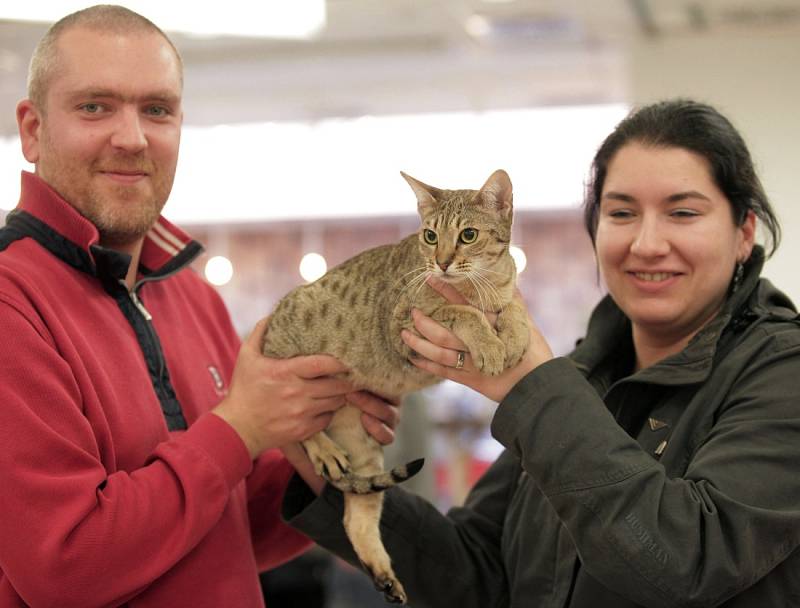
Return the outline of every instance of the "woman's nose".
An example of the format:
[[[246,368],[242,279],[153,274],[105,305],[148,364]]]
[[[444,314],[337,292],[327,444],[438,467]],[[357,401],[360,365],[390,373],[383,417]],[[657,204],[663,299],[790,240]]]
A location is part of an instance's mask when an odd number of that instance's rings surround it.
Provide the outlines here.
[[[667,254],[670,248],[666,233],[657,218],[651,217],[645,217],[639,224],[631,246],[631,252],[640,257],[659,257]]]

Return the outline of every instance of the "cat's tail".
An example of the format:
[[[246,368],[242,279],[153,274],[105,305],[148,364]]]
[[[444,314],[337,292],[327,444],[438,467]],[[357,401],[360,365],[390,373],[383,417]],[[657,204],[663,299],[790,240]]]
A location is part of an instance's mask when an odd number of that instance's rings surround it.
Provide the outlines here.
[[[412,477],[421,470],[425,459],[418,459],[372,476],[361,476],[351,473],[347,473],[337,480],[330,479],[327,474],[323,474],[328,483],[343,492],[357,494],[369,494],[383,491],[398,484]]]

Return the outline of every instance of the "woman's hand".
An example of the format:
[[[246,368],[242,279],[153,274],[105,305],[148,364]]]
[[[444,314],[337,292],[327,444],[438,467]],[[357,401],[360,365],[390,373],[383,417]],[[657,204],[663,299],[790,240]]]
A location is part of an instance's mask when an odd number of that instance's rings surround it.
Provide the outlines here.
[[[420,356],[410,360],[414,365],[430,373],[465,385],[498,402],[502,400],[519,380],[539,365],[553,358],[549,345],[530,319],[528,324],[530,333],[528,348],[522,359],[518,364],[496,376],[485,375],[474,367],[467,348],[456,335],[429,317],[416,310],[412,310],[415,327],[422,337],[405,330],[400,334],[403,341]],[[429,281],[429,284],[450,302],[456,304],[463,304],[467,303],[461,294],[449,285],[443,284],[439,281]],[[495,313],[486,317],[493,325],[497,318]],[[515,297],[522,298],[517,291]]]

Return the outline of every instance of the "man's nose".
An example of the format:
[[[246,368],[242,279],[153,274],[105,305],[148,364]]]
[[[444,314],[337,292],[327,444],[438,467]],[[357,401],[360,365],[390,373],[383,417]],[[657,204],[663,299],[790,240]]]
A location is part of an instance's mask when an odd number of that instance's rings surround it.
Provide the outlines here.
[[[117,121],[111,141],[113,146],[131,152],[137,152],[143,150],[147,145],[147,140],[142,123],[142,118],[137,108],[124,108],[118,114]]]

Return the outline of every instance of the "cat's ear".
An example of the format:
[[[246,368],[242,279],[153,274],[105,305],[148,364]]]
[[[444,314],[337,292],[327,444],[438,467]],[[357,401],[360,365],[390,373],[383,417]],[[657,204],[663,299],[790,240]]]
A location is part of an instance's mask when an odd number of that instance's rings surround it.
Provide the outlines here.
[[[513,208],[513,194],[511,181],[507,173],[503,169],[498,169],[492,174],[481,188],[478,194],[478,198],[484,206],[497,212],[505,217],[509,215]]]
[[[415,193],[418,203],[418,208],[420,215],[425,215],[437,206],[437,199],[441,194],[441,190],[437,188],[428,185],[408,175],[401,171],[401,175],[407,182]]]

